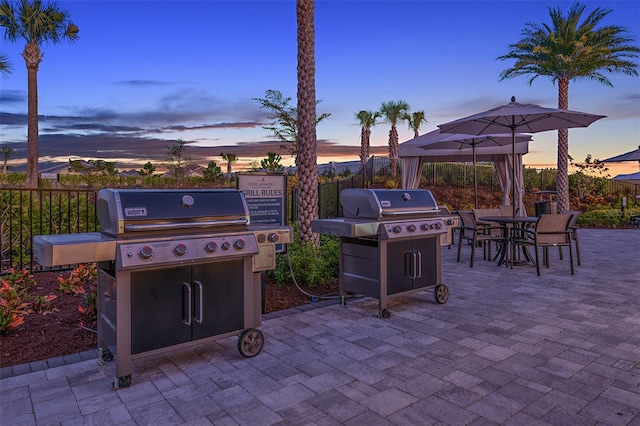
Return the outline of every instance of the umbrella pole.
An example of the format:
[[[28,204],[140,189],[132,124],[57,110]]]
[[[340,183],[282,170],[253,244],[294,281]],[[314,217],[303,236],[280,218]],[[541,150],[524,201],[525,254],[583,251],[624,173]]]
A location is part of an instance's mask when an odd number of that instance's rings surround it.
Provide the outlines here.
[[[473,162],[474,184],[475,209],[479,208],[478,205],[478,194],[477,179],[476,158],[475,143],[472,143]]]
[[[512,183],[511,194],[512,198],[511,202],[512,206],[512,217],[514,220],[516,216],[515,195],[516,188],[515,175],[515,134],[516,128],[514,123],[511,127],[512,135]],[[512,120],[515,120],[515,117],[512,117]]]

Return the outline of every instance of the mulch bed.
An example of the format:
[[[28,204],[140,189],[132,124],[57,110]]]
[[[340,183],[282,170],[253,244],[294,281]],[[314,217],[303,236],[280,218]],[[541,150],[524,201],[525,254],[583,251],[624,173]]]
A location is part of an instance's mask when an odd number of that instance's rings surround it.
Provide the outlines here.
[[[39,313],[33,313],[25,316],[23,325],[18,328],[0,336],[0,367],[7,367],[55,357],[83,352],[97,347],[97,321],[80,312],[79,308],[84,302],[83,295],[72,295],[61,292],[58,277],[68,278],[70,271],[64,272],[42,272],[34,274],[37,285],[29,291],[34,296],[56,295],[55,299],[51,301],[47,309]],[[303,294],[292,283],[281,287],[268,278],[265,283],[265,313],[283,310],[311,303],[312,299]],[[315,295],[337,294],[338,282],[304,290]],[[85,283],[85,292],[95,291],[95,287]]]

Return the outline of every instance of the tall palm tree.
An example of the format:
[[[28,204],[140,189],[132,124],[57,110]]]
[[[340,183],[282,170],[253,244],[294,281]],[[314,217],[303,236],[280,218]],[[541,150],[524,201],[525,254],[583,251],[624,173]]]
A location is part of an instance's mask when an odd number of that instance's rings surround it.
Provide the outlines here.
[[[389,132],[389,156],[391,164],[391,173],[393,178],[397,177],[398,140],[397,124],[405,120],[407,114],[409,109],[409,105],[406,101],[401,100],[395,101],[383,102],[379,112],[384,118],[385,122],[391,124],[391,128]]]
[[[360,153],[361,164],[363,165],[367,162],[369,155],[371,128],[376,125],[376,121],[380,116],[380,112],[376,111],[362,110],[355,114],[357,120],[359,120],[361,127],[361,133],[360,137],[361,141],[361,155]]]
[[[414,138],[417,138],[419,135],[419,131],[423,123],[427,123],[426,117],[424,111],[417,111],[410,114],[406,113],[405,119],[408,123],[409,129],[414,131]]]
[[[574,2],[565,18],[560,8],[549,8],[551,24],[542,24],[528,23],[522,32],[523,38],[515,44],[508,45],[510,49],[507,54],[496,58],[500,60],[516,59],[514,66],[503,71],[500,76],[500,80],[529,74],[529,86],[539,76],[551,78],[553,84],[558,84],[558,109],[568,109],[568,90],[570,80],[594,80],[612,88],[612,84],[603,72],[616,72],[637,77],[637,64],[630,59],[638,56],[640,49],[632,44],[634,39],[626,35],[627,30],[619,26],[610,26],[596,27],[612,10],[597,8],[581,22],[585,6]],[[559,129],[558,134],[557,165],[557,191],[558,209],[569,210],[568,155],[568,129]]]
[[[71,22],[69,13],[54,2],[43,4],[42,0],[22,0],[14,2],[9,0],[0,0],[0,25],[5,28],[5,39],[13,42],[22,38],[26,43],[22,55],[25,60],[28,73],[28,90],[27,169],[26,188],[36,188],[38,183],[38,108],[37,75],[38,69],[43,57],[40,46],[46,43],[56,44],[64,40],[71,42],[77,40],[79,30],[77,26]]]
[[[7,55],[0,53],[0,74],[7,76],[12,73],[13,70],[12,65]]]
[[[296,0],[297,31],[297,43],[298,47],[297,60],[298,64],[297,69],[298,80],[297,89],[298,133],[298,172],[299,194],[298,209],[299,213],[298,222],[299,235],[302,243],[310,243],[319,246],[319,235],[312,232],[311,221],[318,218],[318,184],[316,126],[315,56],[314,0]]]
[[[221,156],[223,160],[227,162],[227,172],[226,174],[228,179],[230,180],[232,175],[232,163],[237,162],[238,158],[235,154],[231,153],[221,153],[220,156]]]

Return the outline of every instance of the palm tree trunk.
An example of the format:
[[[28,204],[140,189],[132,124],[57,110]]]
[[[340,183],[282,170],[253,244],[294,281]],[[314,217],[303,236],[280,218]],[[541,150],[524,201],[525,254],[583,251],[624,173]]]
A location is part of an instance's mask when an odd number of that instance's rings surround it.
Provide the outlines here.
[[[568,147],[569,143],[568,136],[568,129],[558,129],[558,136],[556,193],[558,205],[558,211],[562,211],[569,210],[569,190],[568,167]],[[568,97],[569,79],[560,79],[558,82],[558,109],[568,109]]]
[[[392,126],[389,135],[389,156],[391,164],[391,173],[393,178],[397,178],[397,169],[398,147],[398,134],[396,126]]]
[[[361,155],[360,153],[361,164],[363,165],[367,162],[369,154],[370,141],[370,137],[371,131],[363,127],[361,131]]]
[[[34,42],[29,42],[25,47],[22,55],[25,60],[28,73],[28,117],[27,140],[27,165],[26,188],[38,188],[38,101],[37,78],[37,73],[42,57],[39,46]]]
[[[297,90],[298,104],[298,179],[300,188],[298,225],[299,235],[302,243],[312,242],[315,246],[319,246],[319,235],[312,232],[311,221],[318,218],[318,183],[317,160],[316,127],[315,59],[314,0],[297,0],[296,4],[298,48],[298,85]]]

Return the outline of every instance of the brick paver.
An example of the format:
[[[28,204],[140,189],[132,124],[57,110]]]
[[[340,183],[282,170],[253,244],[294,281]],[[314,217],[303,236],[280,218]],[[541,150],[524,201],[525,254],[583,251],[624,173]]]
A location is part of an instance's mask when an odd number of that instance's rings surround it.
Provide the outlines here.
[[[390,301],[390,319],[377,318],[377,301],[366,298],[351,299],[343,308],[336,300],[317,303],[303,308],[266,315],[261,329],[265,336],[265,348],[256,358],[244,359],[238,354],[234,338],[134,360],[133,384],[130,388],[111,390],[115,369],[114,362],[101,366],[87,353],[2,369],[0,424],[123,424],[150,424],[331,425],[342,424],[437,425],[494,424],[517,425],[640,425],[640,229],[610,230],[582,229],[580,233],[582,264],[571,277],[567,259],[560,261],[556,250],[551,250],[551,268],[543,267],[539,278],[531,266],[504,268],[478,258],[471,269],[467,261],[455,262],[456,247],[442,250],[443,281],[450,289],[450,299],[444,306],[434,303],[432,291],[423,291]]]

